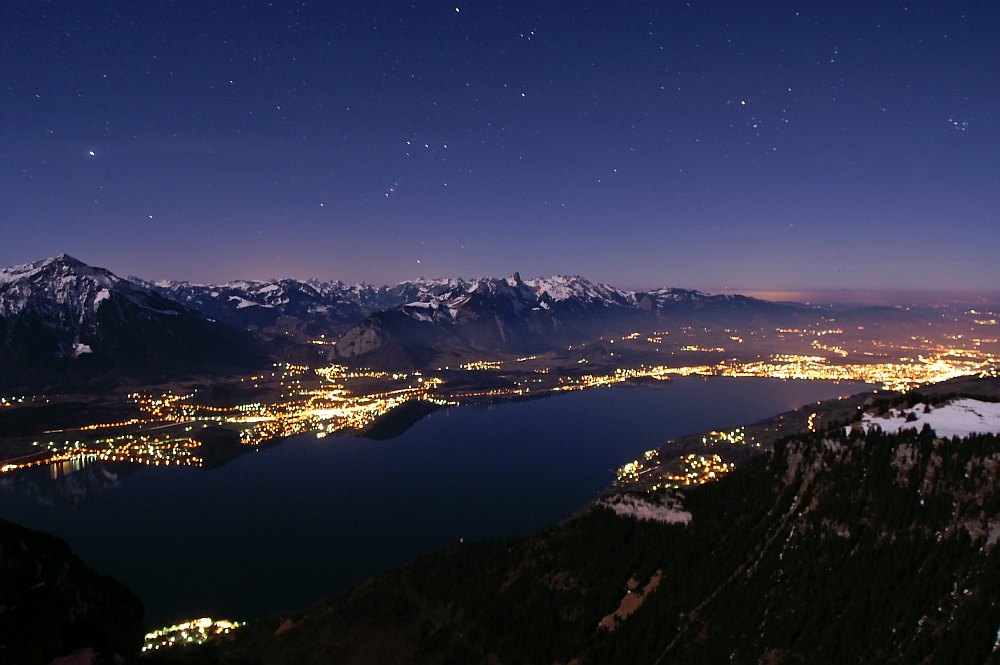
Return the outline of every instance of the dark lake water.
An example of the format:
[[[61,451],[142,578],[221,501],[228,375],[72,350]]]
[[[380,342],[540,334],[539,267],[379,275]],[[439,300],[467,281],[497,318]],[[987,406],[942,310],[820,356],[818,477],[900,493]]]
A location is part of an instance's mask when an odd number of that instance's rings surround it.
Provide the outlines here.
[[[671,438],[708,429],[742,425],[813,401],[865,390],[864,384],[775,380],[688,377],[660,387],[601,388],[532,401],[437,411],[395,439],[378,441],[349,437],[297,437],[258,453],[245,455],[215,470],[90,466],[57,482],[41,472],[32,478],[10,478],[0,488],[0,516],[64,538],[86,562],[128,584],[145,602],[147,624],[153,626],[188,617],[208,616],[247,619],[306,605],[425,552],[458,540],[527,534],[563,520],[613,481],[615,468]],[[54,498],[56,492],[82,491],[98,484],[103,488],[75,504]]]

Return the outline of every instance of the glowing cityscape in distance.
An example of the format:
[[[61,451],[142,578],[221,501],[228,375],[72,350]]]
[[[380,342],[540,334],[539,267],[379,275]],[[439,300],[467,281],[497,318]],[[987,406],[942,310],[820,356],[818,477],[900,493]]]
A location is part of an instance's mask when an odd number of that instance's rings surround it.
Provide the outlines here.
[[[49,464],[56,475],[95,460],[153,465],[203,466],[207,452],[200,433],[220,427],[235,433],[241,446],[262,446],[292,435],[311,433],[321,437],[339,433],[361,433],[401,405],[420,402],[432,408],[541,396],[639,381],[667,381],[672,376],[770,377],[783,379],[857,381],[892,390],[903,390],[960,376],[995,375],[1000,358],[995,311],[970,309],[959,316],[901,340],[878,337],[881,333],[832,327],[825,319],[810,327],[761,330],[750,327],[691,328],[638,332],[571,346],[560,352],[497,359],[465,360],[456,365],[417,371],[376,371],[333,364],[314,368],[281,362],[268,372],[237,379],[244,399],[232,404],[214,404],[196,389],[173,388],[134,392],[126,398],[133,415],[123,420],[88,423],[75,427],[47,431],[21,444],[22,452],[1,461],[0,470],[5,473]],[[0,408],[39,404],[60,396],[0,396]]]

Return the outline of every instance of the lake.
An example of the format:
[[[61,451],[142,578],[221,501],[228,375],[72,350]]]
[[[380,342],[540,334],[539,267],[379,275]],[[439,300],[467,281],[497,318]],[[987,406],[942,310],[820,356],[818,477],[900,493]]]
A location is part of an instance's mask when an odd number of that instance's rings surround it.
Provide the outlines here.
[[[682,434],[746,424],[810,402],[866,390],[865,384],[747,378],[685,377],[663,386],[600,388],[529,401],[447,409],[433,413],[396,438],[379,442],[361,438],[300,436],[214,469],[89,466],[55,482],[43,468],[0,484],[0,516],[65,539],[87,563],[127,584],[145,603],[147,625],[157,626],[183,618],[211,616],[244,620],[304,606],[423,553],[455,541],[524,535],[566,519],[614,480],[614,468]]]

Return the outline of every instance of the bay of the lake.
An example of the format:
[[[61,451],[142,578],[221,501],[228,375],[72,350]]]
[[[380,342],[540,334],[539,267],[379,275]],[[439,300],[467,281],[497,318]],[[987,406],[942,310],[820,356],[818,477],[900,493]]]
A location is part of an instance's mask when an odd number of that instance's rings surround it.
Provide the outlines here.
[[[351,437],[299,436],[214,469],[91,466],[56,481],[43,472],[4,480],[0,488],[0,516],[62,538],[91,566],[126,583],[145,603],[147,625],[158,626],[182,618],[208,616],[247,619],[304,606],[426,552],[461,539],[501,538],[534,532],[566,518],[612,482],[616,467],[679,435],[749,423],[814,401],[866,390],[864,383],[687,377],[662,386],[601,388],[535,400],[448,409],[433,413],[396,438],[380,441]]]

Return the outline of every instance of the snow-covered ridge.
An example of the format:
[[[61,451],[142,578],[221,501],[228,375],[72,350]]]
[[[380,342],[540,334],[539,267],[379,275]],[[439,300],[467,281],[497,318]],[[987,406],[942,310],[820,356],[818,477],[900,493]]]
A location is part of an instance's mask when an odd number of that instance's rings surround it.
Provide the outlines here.
[[[0,270],[0,317],[13,321],[20,321],[28,327],[42,325],[55,342],[54,352],[59,357],[73,358],[96,352],[101,335],[100,312],[108,304],[127,305],[157,316],[178,316],[183,310],[182,306],[132,282],[121,278],[104,269],[87,265],[65,254],[56,257]]]
[[[287,279],[267,281],[239,280],[218,284],[202,284],[180,281],[167,281],[147,282],[133,276],[131,280],[171,292],[203,293],[214,291],[211,295],[217,298],[227,291],[241,292],[241,297],[265,305],[264,296],[277,294],[290,288],[311,290],[318,296],[363,304],[374,301],[400,300],[391,306],[405,305],[440,298],[452,299],[462,293],[470,293],[482,290],[493,293],[505,286],[515,289],[528,287],[538,299],[551,303],[573,299],[609,305],[634,305],[638,295],[645,294],[659,301],[679,301],[697,299],[731,298],[733,296],[710,296],[697,291],[665,288],[646,291],[630,291],[591,281],[577,275],[558,275],[521,280],[518,273],[505,278],[481,277],[468,279],[455,277],[425,278],[400,282],[391,286],[378,286],[367,283],[349,285],[340,281],[324,281],[313,279],[302,281]]]
[[[123,280],[106,270],[87,265],[65,254],[26,264],[0,268],[0,286],[26,281],[37,281],[39,277],[46,276],[54,271],[60,272],[62,277],[71,274],[91,279],[105,287],[109,287]]]
[[[465,303],[461,298],[475,293],[508,300],[516,311],[537,310],[583,311],[588,310],[594,312],[618,310],[667,308],[670,303],[693,304],[697,306],[712,304],[745,304],[753,300],[742,296],[712,296],[698,291],[679,289],[659,289],[651,291],[628,291],[604,284],[592,282],[580,276],[559,275],[522,281],[518,273],[506,278],[481,278],[470,280],[433,281],[436,289],[429,288],[426,281],[414,289],[416,297],[408,298],[403,310],[421,321],[429,320],[425,312],[416,312],[416,303],[436,302],[435,311],[450,311],[452,319]]]
[[[46,302],[53,306],[64,308],[81,321],[94,313],[103,301],[109,299],[112,291],[131,292],[132,287],[130,283],[103,269],[91,267],[65,254],[56,257],[23,265],[0,269],[0,317],[15,317],[31,302],[39,303]]]
[[[877,427],[886,433],[895,434],[904,429],[921,430],[926,423],[940,437],[946,438],[957,437],[963,438],[973,434],[1000,434],[1000,403],[987,402],[969,398],[954,400],[933,408],[921,403],[905,410],[891,409],[886,415],[878,416],[868,413],[864,413],[860,426],[866,433],[871,429]]]
[[[384,287],[365,283],[350,285],[337,281],[281,279],[271,280],[236,280],[217,285],[165,280],[153,282],[134,277],[122,279],[103,269],[91,267],[63,254],[54,258],[0,270],[0,316],[13,316],[44,290],[44,298],[61,303],[75,300],[81,309],[95,308],[113,292],[139,297],[151,291],[196,310],[210,318],[221,319],[233,325],[262,325],[262,321],[288,316],[302,320],[319,317],[335,326],[349,325],[375,313],[399,308],[403,313],[421,321],[454,320],[475,299],[474,308],[497,306],[508,313],[547,312],[538,316],[601,316],[616,311],[669,309],[672,303],[695,304],[733,302],[733,296],[713,296],[695,291],[676,289],[630,291],[591,281],[577,275],[558,275],[522,280],[518,272],[504,278],[421,278]],[[418,304],[433,303],[429,309]]]
[[[255,280],[235,280],[224,283],[202,283],[168,280],[149,281],[138,277],[120,278],[104,269],[92,267],[64,254],[58,256],[22,265],[0,268],[0,285],[34,277],[53,264],[69,265],[76,274],[104,281],[107,287],[113,283],[130,282],[163,291],[184,291],[213,292],[212,297],[220,297],[223,291],[241,291],[262,296],[279,294],[290,289],[309,291],[322,296],[337,295],[347,300],[357,302],[381,293],[408,293],[412,299],[408,301],[424,300],[460,290],[470,292],[485,287],[495,289],[497,284],[505,284],[513,288],[528,287],[551,302],[579,299],[612,303],[634,302],[638,295],[648,295],[658,300],[733,299],[741,296],[712,296],[698,291],[672,288],[661,288],[642,291],[630,291],[591,281],[578,275],[555,275],[522,280],[517,273],[505,278],[479,277],[470,279],[458,277],[421,278],[400,282],[392,286],[378,286],[364,282],[350,285],[338,280],[325,281],[313,279],[303,281],[291,279]]]
[[[552,301],[563,301],[575,298],[590,301],[602,301],[610,303],[634,302],[635,293],[618,289],[608,285],[595,283],[578,276],[557,275],[549,277],[528,280],[524,283],[531,287],[541,296],[545,296]]]

